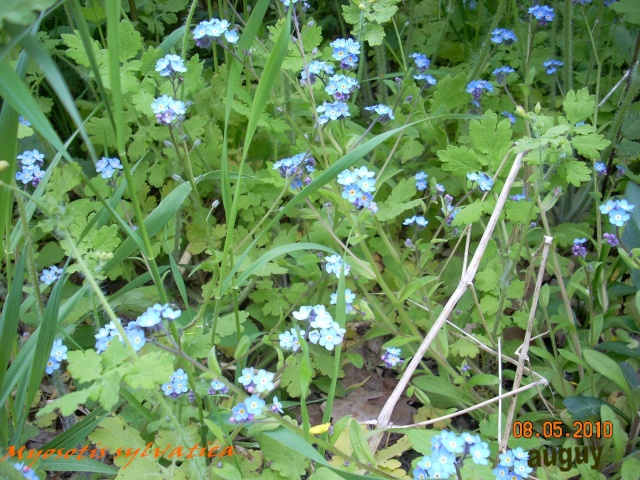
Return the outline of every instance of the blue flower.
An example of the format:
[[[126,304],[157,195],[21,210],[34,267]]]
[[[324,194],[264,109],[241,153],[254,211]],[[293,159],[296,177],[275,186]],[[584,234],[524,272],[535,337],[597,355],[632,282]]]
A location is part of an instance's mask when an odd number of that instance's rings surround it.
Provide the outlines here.
[[[16,157],[20,162],[24,166],[38,164],[42,165],[44,160],[44,154],[40,153],[39,151],[34,149],[30,151],[25,151],[21,154]]]
[[[502,66],[504,67],[500,67],[493,70],[492,74],[496,77],[496,81],[499,83],[505,83],[507,76],[511,73],[515,72],[515,70],[509,66]]]
[[[254,370],[252,367],[248,367],[243,369],[241,375],[238,380],[239,383],[246,387],[252,385],[254,378]]]
[[[334,274],[338,278],[340,277],[343,265],[344,267],[345,276],[349,275],[350,267],[340,256],[336,255],[332,255],[325,258],[326,263],[325,270],[330,274]]]
[[[333,96],[336,100],[345,101],[349,99],[352,92],[359,87],[359,83],[357,79],[340,74],[336,74],[329,78],[329,82],[325,88],[326,93]]]
[[[493,92],[493,86],[488,82],[484,80],[474,80],[469,83],[466,88],[466,92],[471,94],[473,98],[476,102],[479,101],[485,91],[489,92]]]
[[[526,198],[527,197],[523,194],[518,194],[508,197],[512,200],[517,201],[525,200]]]
[[[347,313],[353,310],[354,310],[352,304],[355,299],[355,294],[349,289],[345,289],[345,301],[346,311]],[[333,304],[337,304],[337,292],[330,295],[330,303]]]
[[[554,17],[554,13],[553,8],[548,6],[542,5],[536,5],[529,8],[528,13],[538,20],[539,26],[545,26],[547,23],[552,21]]]
[[[534,469],[528,466],[528,462],[525,460],[515,460],[513,470],[515,474],[519,475],[523,478],[527,478],[529,475],[533,470]]]
[[[473,445],[469,448],[469,452],[474,463],[481,465],[488,465],[488,458],[490,454],[488,444],[484,442],[480,442]]]
[[[507,46],[518,40],[513,31],[506,29],[502,28],[498,28],[491,32],[491,42],[496,44],[500,44],[504,43]]]
[[[427,181],[426,179],[428,175],[423,172],[419,172],[416,176],[416,189],[419,191],[425,191],[427,188]],[[420,177],[418,176],[421,175]]]
[[[277,412],[280,413],[284,413],[283,411],[282,404],[278,399],[278,397],[274,396],[272,401],[273,403],[272,408],[271,406],[271,411],[275,413]]]
[[[53,343],[50,356],[59,362],[67,359],[67,355],[68,347],[64,345],[61,339],[56,339]]]
[[[155,304],[154,306],[150,307],[141,315],[136,319],[137,324],[141,327],[149,328],[154,326],[161,322],[162,308],[159,304]]]
[[[423,72],[428,69],[430,65],[430,61],[426,56],[426,55],[419,53],[414,53],[410,55],[409,56],[409,57],[414,59],[414,61],[416,68],[419,72]]]
[[[271,391],[274,387],[273,381],[275,374],[262,369],[261,368],[255,376],[253,382],[256,386],[255,390],[258,392],[266,392]]]
[[[157,61],[155,70],[163,77],[171,77],[178,73],[183,73],[187,71],[187,70],[181,57],[177,55],[169,54],[162,58]]]
[[[301,84],[305,84],[308,80],[311,85],[315,83],[317,77],[327,75],[334,75],[334,70],[333,66],[323,61],[313,60],[306,67],[302,69],[301,76]]]
[[[341,61],[340,66],[344,71],[355,67],[357,63],[358,59],[357,55],[360,54],[360,43],[351,39],[338,39],[330,43],[330,46],[333,47],[332,57],[336,60]]]
[[[236,44],[239,40],[239,35],[236,30],[228,30],[224,32],[224,36],[226,41],[231,44]]]
[[[327,350],[331,351],[335,348],[333,347],[342,344],[343,337],[332,327],[330,328],[325,328],[320,330],[320,335],[319,344],[327,349]]]
[[[107,179],[112,178],[114,174],[117,170],[122,170],[123,167],[119,159],[115,158],[109,158],[103,157],[102,159],[96,162],[96,172],[100,173],[102,178]]]
[[[609,200],[604,204],[600,205],[599,210],[600,208],[601,213],[606,214],[607,214],[617,206],[617,201],[613,200]]]
[[[322,125],[327,123],[331,120],[336,120],[344,118],[350,117],[350,113],[348,109],[348,106],[345,102],[337,101],[332,103],[326,102],[322,102],[324,103],[316,108],[317,112],[319,115],[318,122]]]
[[[50,357],[46,365],[46,366],[45,370],[47,374],[52,374],[54,370],[58,370],[60,367],[60,363],[54,357]]]
[[[282,349],[287,350],[291,350],[293,347],[294,343],[296,339],[295,335],[288,331],[286,331],[280,334],[279,333],[280,346]]]
[[[543,64],[543,65],[546,69],[546,73],[550,75],[551,75],[555,74],[558,69],[564,65],[562,61],[552,59],[547,61],[546,60]]]
[[[431,86],[436,85],[437,81],[433,76],[426,74],[417,74],[412,77],[416,80],[424,80],[427,85]]]
[[[395,119],[392,108],[388,106],[381,104],[371,106],[369,107],[365,107],[364,110],[376,112],[379,116],[378,120],[382,123],[386,122],[386,121]]]
[[[249,419],[249,414],[246,407],[244,403],[240,402],[240,403],[232,408],[233,416],[228,420],[233,423],[234,422],[240,422]]]
[[[183,101],[175,100],[167,95],[163,95],[153,101],[151,105],[153,111],[159,124],[164,125],[170,125],[182,115],[186,113],[186,107]]]
[[[385,364],[387,368],[393,368],[403,363],[404,361],[400,356],[402,351],[398,348],[386,348],[386,350],[381,357],[382,360]]]
[[[609,212],[609,219],[612,224],[616,226],[621,227],[630,219],[630,215],[627,214],[626,211],[617,207]]]
[[[211,381],[211,388],[208,393],[211,395],[216,393],[219,392],[222,394],[226,394],[229,390],[227,386],[220,381],[216,379],[216,380]]]
[[[478,184],[478,188],[482,191],[490,191],[494,183],[494,181],[487,175],[483,173],[479,173]]]
[[[260,415],[265,405],[265,401],[260,398],[258,394],[254,394],[250,396],[252,397],[247,398],[244,402],[246,410],[249,415]]]
[[[317,344],[320,339],[320,332],[317,330],[311,330],[308,335],[310,343]]]
[[[164,384],[161,387],[166,396],[173,396],[174,392],[174,390],[172,382],[168,382]]]
[[[61,277],[62,269],[54,265],[48,269],[44,269],[40,277],[40,281],[41,281],[47,285],[50,285]]]
[[[32,126],[31,125],[31,124],[27,119],[22,116],[20,116],[19,119],[19,123],[28,127]]]
[[[145,334],[143,330],[136,328],[126,330],[125,332],[133,348],[137,352],[142,348],[146,342]]]
[[[629,212],[634,210],[635,206],[628,203],[629,202],[625,199],[621,199],[623,200],[618,200],[616,203],[617,208],[619,208],[625,211]]]
[[[506,111],[503,111],[502,114],[503,115],[507,118],[508,118],[510,122],[512,125],[515,124],[516,120],[515,116],[512,114]]]
[[[514,455],[512,450],[508,450],[503,453],[499,454],[499,461],[500,459],[499,465],[505,467],[509,468],[512,467],[515,461],[515,455]]]

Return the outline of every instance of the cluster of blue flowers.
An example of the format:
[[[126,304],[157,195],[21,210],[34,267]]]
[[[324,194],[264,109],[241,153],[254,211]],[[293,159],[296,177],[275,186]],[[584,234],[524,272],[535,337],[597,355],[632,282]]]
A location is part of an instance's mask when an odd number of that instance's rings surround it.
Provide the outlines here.
[[[20,162],[21,170],[15,173],[15,179],[25,185],[31,183],[32,186],[36,187],[42,179],[44,172],[41,168],[44,162],[44,155],[35,149],[30,151],[25,151],[16,157]]]
[[[181,57],[173,54],[169,54],[162,58],[157,61],[155,69],[160,75],[164,77],[168,77],[172,78],[177,74],[186,72],[187,70]]]
[[[247,367],[242,370],[240,378],[238,380],[244,387],[248,393],[269,393],[274,387],[273,379],[274,381],[275,374],[260,368],[257,373],[253,367]]]
[[[25,462],[20,462],[22,463],[18,463],[14,464],[14,468],[20,472],[21,472],[24,478],[28,480],[39,480],[39,478],[35,471],[28,466],[23,463]]]
[[[415,224],[418,229],[420,229],[424,228],[428,225],[428,221],[422,216],[413,216],[409,218],[408,218],[403,221],[403,225],[408,226],[414,225]]]
[[[515,72],[515,70],[509,66],[502,66],[504,67],[500,67],[493,70],[492,74],[496,77],[496,81],[499,83],[504,84],[509,74]]]
[[[329,44],[333,47],[332,58],[340,62],[340,69],[347,70],[354,69],[357,65],[361,46],[359,42],[349,38],[350,39],[337,39]]]
[[[181,310],[174,310],[167,304],[163,305],[155,304],[150,307],[141,315],[136,320],[137,324],[142,327],[153,327],[162,321],[162,319],[175,320],[181,316]]]
[[[56,370],[60,369],[60,362],[67,359],[67,352],[68,348],[63,344],[61,339],[56,339],[53,343],[49,359],[46,365],[45,370],[47,374],[52,374]]]
[[[291,187],[294,188],[300,188],[303,186],[303,182],[308,185],[311,181],[311,177],[306,176],[303,180],[302,176],[305,172],[309,174],[315,171],[315,159],[308,153],[300,153],[292,157],[279,160],[273,164],[273,168],[279,170],[280,176],[283,178],[292,178]]]
[[[373,112],[379,115],[378,119],[377,119],[380,123],[384,123],[395,118],[393,114],[393,111],[391,107],[381,104],[367,107],[365,107],[364,110]]]
[[[432,76],[425,73],[425,71],[429,68],[430,64],[430,60],[423,54],[419,53],[414,53],[408,56],[414,59],[415,66],[418,72],[412,76],[416,80],[425,80],[425,86],[431,86],[437,83],[436,79]]]
[[[161,388],[165,394],[165,395],[174,399],[189,391],[188,382],[188,378],[186,374],[183,369],[177,369],[172,375],[170,381],[162,385]]]
[[[558,60],[552,59],[549,60],[544,62],[543,65],[545,67],[547,75],[552,75],[556,73],[559,67],[560,68],[564,66],[563,62]]]
[[[159,124],[164,125],[171,125],[183,115],[186,113],[186,106],[184,102],[172,98],[165,94],[151,102],[151,107]]]
[[[54,282],[58,280],[61,276],[63,270],[58,267],[54,265],[48,269],[44,268],[39,280],[47,285],[51,285]]]
[[[96,341],[96,345],[95,346],[97,353],[101,353],[107,349],[111,342],[116,338],[122,343],[124,343],[124,339],[122,338],[113,321],[111,321],[99,330],[98,334],[95,335]],[[142,348],[146,342],[145,334],[136,321],[129,322],[124,328],[125,333],[129,341],[136,352]]]
[[[105,179],[109,179],[113,177],[114,173],[124,168],[118,158],[110,158],[104,157],[96,163],[96,172],[101,174],[101,177]]]
[[[423,456],[413,471],[414,479],[439,478],[448,478],[456,473],[457,468],[460,468],[465,459],[469,455],[475,464],[482,465],[488,465],[488,458],[490,454],[489,448],[487,442],[482,442],[480,437],[466,432],[458,436],[454,432],[443,430],[440,434],[435,436],[431,439],[432,447],[432,454],[429,456]]]
[[[550,22],[554,19],[554,12],[553,8],[545,5],[536,5],[529,8],[528,13],[538,20],[539,26],[544,26]]]
[[[247,367],[242,370],[241,375],[238,380],[244,387],[246,391],[252,395],[232,408],[232,415],[229,421],[233,423],[252,421],[255,416],[261,415],[266,403],[264,399],[260,398],[261,393],[268,394],[274,387],[273,379],[274,381],[275,374],[262,369],[258,370],[257,373],[253,367]],[[272,408],[273,413],[278,412],[283,413],[282,409],[282,405],[274,395]]]
[[[443,203],[441,209],[441,211],[444,216],[446,220],[447,225],[451,225],[453,220],[460,210],[459,208],[454,208],[453,203],[453,197],[447,194],[443,198]]]
[[[517,38],[514,32],[510,30],[502,28],[497,28],[491,32],[491,42],[497,44],[504,44],[508,46],[517,41]]]
[[[345,296],[345,300],[346,314],[354,310],[353,303],[355,299],[356,295],[349,289],[345,289],[344,296]],[[337,300],[338,292],[330,294],[330,304],[337,305]]]
[[[301,332],[294,328],[279,335],[280,343],[280,347],[285,350],[297,351],[300,347],[300,338],[307,336],[309,342],[313,344],[318,344],[330,351],[343,342],[346,329],[340,327],[338,323],[334,321],[323,305],[318,305],[314,306],[302,306],[298,311],[294,311],[292,314],[295,319],[308,322],[308,326]]]
[[[621,200],[609,200],[604,204],[599,206],[602,214],[608,214],[610,223],[618,227],[621,227],[630,219],[630,215],[626,212],[630,212],[634,210],[635,206],[628,203],[626,199]]]
[[[484,93],[485,92],[493,92],[493,85],[485,80],[474,80],[469,83],[466,87],[466,92],[472,94],[472,103],[477,106],[479,106],[479,101]]]
[[[496,480],[520,480],[528,477],[533,470],[528,464],[529,453],[519,447],[515,449],[510,449],[499,455],[499,465],[491,471],[496,476]]]
[[[374,213],[377,212],[377,206],[373,199],[372,193],[375,191],[375,172],[369,170],[363,166],[352,170],[345,170],[337,176],[337,182],[344,187],[342,197],[346,199],[351,203],[359,208],[367,208]]]
[[[328,79],[328,83],[325,88],[325,92],[332,96],[335,99],[343,102],[348,101],[352,92],[359,87],[359,83],[356,78],[347,76],[342,74],[335,74]]]
[[[400,357],[401,353],[401,349],[397,348],[386,348],[385,351],[381,357],[382,360],[388,368],[393,368],[397,366],[400,365],[405,361]]]
[[[324,81],[325,76],[334,74],[334,67],[326,62],[323,61],[313,60],[307,66],[302,69],[300,83],[304,86],[308,82],[312,85],[316,82],[317,78],[321,78]]]
[[[587,242],[587,238],[577,238],[573,240],[572,250],[572,254],[577,257],[585,258],[587,253],[586,247],[583,245]]]
[[[207,48],[211,45],[212,41],[219,41],[220,37],[224,36],[224,39],[231,44],[236,44],[240,37],[235,29],[230,29],[230,23],[226,20],[222,20],[215,18],[209,20],[200,22],[193,30],[193,37],[197,46],[201,48]]]
[[[318,106],[316,110],[319,115],[318,120],[319,124],[323,125],[327,123],[331,120],[337,120],[346,118],[350,117],[350,113],[348,109],[348,105],[342,101],[338,101],[331,103],[325,101],[322,105]]]
[[[482,172],[470,172],[472,173],[467,173],[467,177],[470,181],[478,183],[478,188],[482,191],[490,191],[494,183],[491,177]]]

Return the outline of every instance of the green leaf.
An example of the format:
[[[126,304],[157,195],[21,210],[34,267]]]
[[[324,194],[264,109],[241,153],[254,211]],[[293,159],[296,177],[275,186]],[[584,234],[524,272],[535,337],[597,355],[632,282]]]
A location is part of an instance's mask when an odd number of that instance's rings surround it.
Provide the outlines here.
[[[587,363],[591,368],[616,384],[626,395],[630,395],[630,388],[619,365],[605,354],[592,350],[583,350],[583,357]]]
[[[139,388],[153,390],[159,385],[166,382],[170,378],[173,371],[173,356],[167,352],[160,351],[154,351],[138,357],[138,361],[129,367],[124,375],[124,380],[133,388]]]
[[[596,100],[594,95],[589,95],[588,88],[583,88],[576,93],[575,91],[571,90],[567,93],[563,103],[563,109],[569,122],[574,125],[589,118],[595,112]]]
[[[469,135],[473,142],[474,146],[474,151],[484,154],[483,164],[490,166],[491,170],[497,169],[501,163],[506,153],[511,146],[511,138],[512,134],[511,125],[508,119],[503,119],[499,122],[496,114],[488,111],[482,120],[472,120],[470,123],[470,130]]]
[[[365,32],[363,38],[371,46],[377,46],[381,45],[385,37],[385,33],[384,28],[380,25],[374,23],[366,25]]]
[[[615,11],[622,16],[625,22],[632,24],[640,25],[640,11],[637,0],[618,0],[618,1],[610,5],[609,9],[610,8]]]
[[[570,184],[578,187],[583,183],[591,180],[591,175],[592,173],[590,168],[586,166],[584,162],[572,158],[564,160],[558,168],[558,172],[565,181]]]
[[[426,430],[422,429],[408,429],[406,434],[412,445],[414,450],[424,455],[431,455],[433,451],[431,439],[435,436],[440,434],[439,430],[433,429]]]
[[[455,176],[466,177],[467,173],[479,171],[487,164],[486,160],[482,159],[472,150],[466,147],[460,147],[449,145],[446,150],[441,150],[436,153],[443,163],[442,166],[442,170],[450,172]]]
[[[68,357],[68,369],[74,379],[82,383],[92,382],[102,377],[102,360],[99,354],[95,350],[89,349],[84,351],[78,350],[69,351],[67,355]]]
[[[604,138],[601,134],[592,133],[588,135],[577,135],[571,139],[571,143],[578,153],[586,158],[595,159],[599,159],[601,155],[600,151],[604,150],[610,143],[610,141]]]
[[[55,3],[55,0],[30,0],[27,2],[20,0],[4,0],[0,12],[0,28],[6,22],[21,25],[31,25],[36,21],[37,17],[36,12],[41,12],[47,9]]]
[[[266,461],[270,462],[270,469],[277,471],[283,477],[290,480],[298,480],[306,476],[306,470],[309,464],[309,459],[305,456],[299,453],[297,448],[293,448],[286,444],[273,442],[272,438],[261,432],[257,437],[262,452]]]
[[[531,210],[532,202],[519,201],[517,202],[508,200],[505,205],[505,209],[504,209],[507,219],[515,223],[522,224],[528,224],[534,219],[530,217],[530,212],[534,213],[540,210],[535,206]]]
[[[450,347],[450,351],[451,355],[452,355],[464,358],[474,358],[478,355],[479,351],[479,347],[475,343],[470,341],[463,338],[460,338],[453,343]]]
[[[497,376],[489,374],[476,374],[464,384],[467,387],[495,385],[499,384],[499,379]]]
[[[483,216],[484,212],[484,206],[482,200],[478,200],[473,203],[462,208],[457,214],[452,223],[453,226],[458,226],[469,225],[476,222]]]
[[[64,416],[72,415],[77,409],[80,404],[86,403],[89,398],[99,390],[98,384],[93,384],[95,385],[87,389],[71,392],[57,399],[40,409],[36,415],[41,416],[54,411],[57,407]]]

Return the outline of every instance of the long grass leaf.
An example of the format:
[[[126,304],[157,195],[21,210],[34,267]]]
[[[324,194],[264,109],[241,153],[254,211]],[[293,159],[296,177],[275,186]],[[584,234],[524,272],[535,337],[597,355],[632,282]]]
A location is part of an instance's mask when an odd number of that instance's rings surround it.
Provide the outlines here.
[[[240,82],[240,77],[246,56],[244,53],[233,60],[230,67],[225,101],[225,109],[223,133],[223,140],[221,156],[221,195],[226,217],[230,219],[232,201],[230,179],[228,167],[228,126],[236,89]],[[237,52],[245,52],[249,50],[262,24],[263,19],[270,2],[269,0],[259,0],[252,13],[238,42],[237,48]]]
[[[176,213],[184,201],[191,191],[191,186],[187,183],[183,183],[170,192],[148,216],[145,220],[145,225],[148,235],[151,237],[158,233]],[[105,265],[104,270],[106,272],[123,261],[136,251],[136,243],[134,239],[130,237],[125,240],[116,251],[112,259]]]
[[[0,386],[4,378],[10,355],[13,350],[20,316],[20,308],[22,299],[22,295],[25,267],[27,254],[24,248],[16,265],[11,284],[0,318]]]

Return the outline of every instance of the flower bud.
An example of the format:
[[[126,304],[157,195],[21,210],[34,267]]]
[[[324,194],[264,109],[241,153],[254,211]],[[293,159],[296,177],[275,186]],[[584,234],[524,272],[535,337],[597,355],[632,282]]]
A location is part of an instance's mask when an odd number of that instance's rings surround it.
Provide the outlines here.
[[[541,112],[541,104],[538,102],[535,107],[534,110],[536,114],[540,114]]]
[[[0,163],[0,173],[9,167],[9,163],[7,161],[3,160],[1,160]]]

